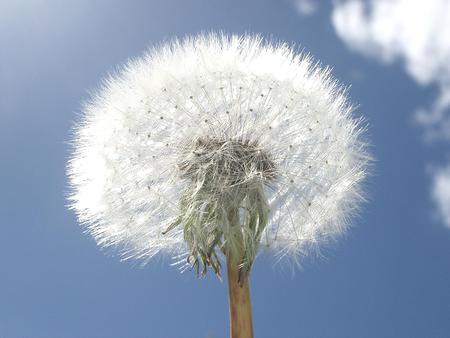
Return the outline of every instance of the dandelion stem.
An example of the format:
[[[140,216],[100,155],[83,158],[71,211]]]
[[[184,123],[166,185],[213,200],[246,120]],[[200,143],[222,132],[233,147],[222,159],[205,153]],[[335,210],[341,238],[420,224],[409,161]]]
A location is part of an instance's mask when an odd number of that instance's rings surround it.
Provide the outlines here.
[[[229,297],[230,319],[230,338],[253,338],[252,308],[251,303],[248,273],[242,271],[236,263],[231,257],[227,257],[227,265],[228,281]]]

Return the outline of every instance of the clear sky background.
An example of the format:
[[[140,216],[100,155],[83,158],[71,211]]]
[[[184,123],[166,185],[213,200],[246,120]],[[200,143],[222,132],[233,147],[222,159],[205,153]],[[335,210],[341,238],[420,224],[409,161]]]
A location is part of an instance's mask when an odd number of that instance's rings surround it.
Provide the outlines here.
[[[79,0],[75,1],[39,0],[0,1],[0,338],[92,337],[223,338],[228,337],[228,312],[226,284],[212,276],[199,280],[189,271],[182,274],[166,260],[153,260],[144,268],[121,262],[115,257],[98,249],[93,240],[82,232],[73,213],[66,209],[67,180],[65,168],[69,153],[70,131],[81,105],[103,77],[129,58],[162,41],[203,31],[220,30],[230,33],[256,32],[268,37],[293,43],[334,68],[334,75],[350,88],[351,99],[360,106],[356,112],[367,117],[375,164],[373,174],[365,186],[370,199],[353,223],[355,227],[338,243],[323,249],[323,257],[304,258],[302,270],[293,273],[287,264],[274,265],[274,260],[265,256],[258,257],[251,277],[254,312],[255,337],[450,337],[450,173],[448,161],[450,86],[450,35],[447,27],[450,17],[449,1],[428,1],[435,6],[428,11],[410,1],[406,11],[401,7],[406,1],[396,0],[397,8],[362,7],[360,1],[326,2],[263,0],[243,1],[193,0],[133,1]]]

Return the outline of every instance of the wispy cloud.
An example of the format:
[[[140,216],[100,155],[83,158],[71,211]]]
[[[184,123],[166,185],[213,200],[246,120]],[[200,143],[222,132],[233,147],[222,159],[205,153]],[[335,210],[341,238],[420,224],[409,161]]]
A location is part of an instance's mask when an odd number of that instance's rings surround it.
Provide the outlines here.
[[[434,172],[433,177],[434,177],[432,191],[432,197],[437,207],[438,213],[440,220],[450,227],[450,165],[437,170]]]
[[[314,0],[295,0],[294,3],[295,7],[297,11],[300,15],[306,16],[314,14],[317,10],[318,6],[318,2]]]
[[[424,127],[425,137],[427,141],[446,140],[450,142],[450,0],[372,0],[368,2],[359,0],[346,0],[335,3],[332,14],[332,22],[337,34],[349,48],[368,57],[374,58],[384,63],[389,63],[399,60],[403,62],[406,72],[419,84],[424,86],[433,84],[438,86],[439,90],[434,101],[427,107],[419,107],[414,115],[415,121]],[[450,227],[450,163],[446,166],[433,172],[432,196],[443,221]]]

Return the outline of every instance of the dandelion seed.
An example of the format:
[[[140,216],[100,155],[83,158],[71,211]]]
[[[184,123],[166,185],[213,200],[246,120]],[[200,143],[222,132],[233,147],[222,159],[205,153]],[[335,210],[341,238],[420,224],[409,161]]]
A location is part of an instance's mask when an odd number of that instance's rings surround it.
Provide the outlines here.
[[[119,74],[107,79],[94,97],[84,106],[84,118],[75,129],[74,148],[68,171],[72,188],[70,202],[80,221],[101,247],[116,247],[124,259],[137,259],[145,263],[156,254],[168,254],[180,261],[181,255],[202,276],[211,267],[216,274],[220,274],[223,259],[227,259],[231,309],[251,322],[250,306],[234,304],[237,296],[249,300],[248,275],[259,249],[264,247],[281,257],[291,258],[295,262],[321,242],[325,242],[341,234],[347,229],[349,216],[356,210],[361,200],[360,184],[365,177],[369,158],[361,135],[364,129],[359,120],[352,118],[352,109],[343,90],[331,76],[328,68],[322,69],[308,56],[295,53],[288,45],[267,43],[257,36],[227,36],[210,34],[168,44],[128,63]],[[235,328],[241,337],[251,337],[251,328]]]

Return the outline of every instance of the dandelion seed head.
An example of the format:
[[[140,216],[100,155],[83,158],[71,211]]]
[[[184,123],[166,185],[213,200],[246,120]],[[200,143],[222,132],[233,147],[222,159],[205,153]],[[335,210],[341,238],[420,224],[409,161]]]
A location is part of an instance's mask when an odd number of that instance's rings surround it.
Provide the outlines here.
[[[171,42],[127,63],[118,74],[110,76],[83,109],[83,118],[75,128],[73,152],[68,167],[71,186],[70,202],[80,221],[101,247],[116,247],[124,259],[137,259],[145,262],[158,253],[179,257],[185,255],[190,263],[203,273],[209,265],[218,273],[221,252],[241,254],[241,265],[248,270],[260,248],[268,248],[279,256],[297,260],[321,243],[341,235],[349,227],[349,218],[362,202],[361,184],[367,174],[369,159],[363,137],[364,128],[360,120],[352,117],[352,109],[345,92],[331,76],[328,68],[322,68],[307,55],[295,52],[289,45],[266,42],[258,36],[232,36],[208,34]]]

